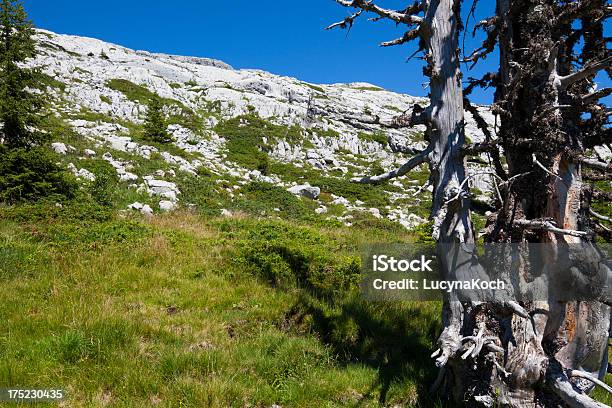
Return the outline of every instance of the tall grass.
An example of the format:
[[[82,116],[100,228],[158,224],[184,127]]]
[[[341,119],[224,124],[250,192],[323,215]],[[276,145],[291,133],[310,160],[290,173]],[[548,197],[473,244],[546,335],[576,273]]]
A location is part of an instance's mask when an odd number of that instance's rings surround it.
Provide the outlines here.
[[[355,293],[350,266],[365,235],[356,229],[328,229],[303,226],[284,221],[257,220],[247,217],[223,219],[203,218],[186,212],[149,219],[105,217],[86,227],[69,210],[0,209],[0,282],[0,386],[61,387],[68,391],[67,407],[133,407],[272,406],[295,407],[400,405],[409,406],[433,406],[423,387],[435,372],[425,352],[430,348],[437,329],[438,304],[366,304]],[[283,280],[265,274],[265,253],[277,253],[276,266],[285,265]],[[407,235],[377,232],[367,239],[392,241],[409,240]]]

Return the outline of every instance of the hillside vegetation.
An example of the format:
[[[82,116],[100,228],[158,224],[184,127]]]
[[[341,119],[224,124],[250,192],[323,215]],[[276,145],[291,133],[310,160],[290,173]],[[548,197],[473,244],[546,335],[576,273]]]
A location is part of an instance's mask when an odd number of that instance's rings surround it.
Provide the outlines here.
[[[223,219],[182,212],[146,218],[129,214],[115,215],[101,207],[70,202],[61,207],[46,203],[3,208],[0,213],[0,305],[0,320],[4,322],[0,335],[0,387],[24,384],[31,386],[61,386],[68,391],[67,406],[162,407],[243,406],[376,406],[380,405],[430,406],[423,388],[435,375],[428,355],[438,327],[439,304],[365,303],[357,293],[360,262],[358,248],[367,242],[406,242],[415,238],[407,233],[380,228],[338,228],[312,227],[289,221],[260,219],[241,214]]]

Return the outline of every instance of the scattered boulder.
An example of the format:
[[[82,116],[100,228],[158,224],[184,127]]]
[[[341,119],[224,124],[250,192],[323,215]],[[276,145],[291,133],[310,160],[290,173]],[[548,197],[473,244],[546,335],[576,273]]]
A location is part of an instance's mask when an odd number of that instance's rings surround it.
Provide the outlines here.
[[[134,181],[138,179],[138,176],[132,173],[125,171],[126,172],[121,172],[117,171],[120,181]]]
[[[163,200],[159,202],[159,207],[161,211],[168,212],[175,210],[177,208],[177,204],[175,202],[166,200]]]
[[[411,213],[407,217],[403,217],[399,219],[399,223],[408,229],[412,229],[426,222],[426,220],[416,215]]]
[[[316,209],[315,208],[315,213],[318,214],[324,214],[328,212],[328,211],[327,207],[322,205],[322,206]]]
[[[333,198],[332,204],[341,205],[348,208],[351,205],[349,201],[344,197],[340,196],[336,196],[332,194],[332,198]]]
[[[151,177],[153,176],[146,176],[144,182],[145,182],[146,190],[149,195],[156,195],[171,201],[174,202],[178,201],[177,196],[180,192],[175,183],[162,180],[158,180]]]
[[[380,211],[378,208],[370,208],[369,211],[375,218],[382,218],[382,214],[381,216]]]
[[[77,179],[84,179],[90,181],[95,181],[96,179],[95,175],[91,172],[88,170],[83,168],[79,170],[76,167],[73,163],[69,163],[67,167],[74,174]]]
[[[230,211],[226,209],[221,209],[221,215],[225,217],[231,217],[232,215],[231,211]]]
[[[68,150],[67,146],[63,143],[59,142],[56,142],[51,144],[52,149],[57,153],[60,154],[64,155],[67,154]]]
[[[143,204],[139,202],[135,202],[135,203],[128,205],[128,209],[135,210],[140,212],[144,215],[149,216],[153,215],[153,211],[151,207],[147,204]]]
[[[96,156],[96,152],[93,150],[89,149],[85,149],[84,151],[84,155],[87,157],[94,157]]]
[[[151,207],[149,205],[145,204],[141,210],[140,210],[142,214],[147,216],[151,216],[153,215],[153,211]]]
[[[113,159],[112,155],[108,152],[103,154],[103,159],[110,163],[116,170],[117,174],[119,177],[120,181],[134,181],[138,179],[137,175],[127,171],[126,165],[121,162],[117,160]]]
[[[303,185],[297,185],[289,188],[288,191],[296,195],[300,195],[312,199],[317,199],[320,194],[320,188],[311,186],[308,183]]]

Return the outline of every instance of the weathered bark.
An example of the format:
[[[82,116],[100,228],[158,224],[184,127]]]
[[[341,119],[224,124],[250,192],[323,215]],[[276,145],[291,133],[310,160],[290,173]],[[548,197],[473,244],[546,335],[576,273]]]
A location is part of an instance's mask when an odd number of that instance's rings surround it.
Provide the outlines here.
[[[586,147],[601,139],[605,116],[588,82],[598,70],[609,67],[601,25],[605,7],[603,0],[587,0],[558,4],[551,0],[497,0],[496,17],[482,23],[492,27],[481,52],[491,52],[491,38],[497,38],[500,51],[499,72],[482,83],[496,82],[494,111],[502,118],[497,141],[492,141],[490,132],[485,131],[488,143],[464,148],[464,99],[458,53],[459,13],[460,0],[432,0],[415,3],[412,9],[424,12],[424,18],[409,17],[400,12],[382,9],[370,2],[337,0],[341,4],[372,12],[395,21],[418,26],[403,37],[406,41],[418,35],[428,65],[423,73],[430,78],[430,107],[414,110],[409,121],[405,114],[401,124],[427,124],[428,149],[398,170],[384,175],[362,178],[357,182],[378,183],[406,173],[427,159],[434,188],[432,202],[433,237],[445,248],[438,253],[444,279],[460,280],[485,274],[469,249],[474,242],[470,213],[465,161],[469,154],[488,152],[492,155],[493,176],[501,180],[498,186],[499,208],[487,227],[486,241],[501,243],[550,243],[562,247],[572,244],[584,244],[584,262],[578,264],[564,251],[546,253],[550,265],[574,262],[569,273],[586,286],[595,284],[598,277],[611,275],[606,265],[598,261],[600,255],[591,240],[597,227],[590,219],[590,195],[586,195],[581,173],[583,164],[607,173],[610,165],[585,158]],[[600,407],[585,394],[597,384],[607,368],[607,343],[610,315],[607,298],[596,301],[565,301],[559,288],[544,286],[546,296],[523,304],[509,299],[480,301],[451,293],[444,300],[439,348],[433,355],[441,371],[434,387],[443,387],[456,405],[518,407]],[[523,258],[515,270],[502,271],[512,284],[511,292],[519,299],[538,284]],[[586,39],[580,57],[582,68],[575,70],[575,48],[581,35]],[[499,158],[499,144],[503,149],[507,163],[504,169]],[[572,23],[582,17],[582,34],[574,29]],[[582,112],[592,113],[588,122],[581,118]],[[549,280],[563,280],[568,276],[549,276]],[[343,24],[352,24],[358,13]],[[467,59],[473,62],[479,53]]]
[[[582,188],[580,156],[584,151],[583,136],[576,125],[580,115],[560,107],[573,104],[567,90],[573,81],[593,75],[597,63],[578,73],[571,72],[571,48],[560,37],[569,24],[556,19],[559,11],[550,1],[498,0],[497,11],[500,22],[500,81],[497,93],[497,111],[501,113],[500,137],[506,156],[509,177],[529,173],[529,178],[518,178],[506,195],[502,208],[488,238],[489,242],[523,242],[578,243],[588,239],[581,211],[581,196]],[[600,406],[580,391],[592,389],[593,381],[572,382],[562,374],[563,369],[584,370],[596,377],[603,375],[607,366],[607,343],[609,320],[609,307],[599,302],[558,302],[553,291],[547,300],[524,305],[532,319],[526,319],[514,314],[506,316],[486,307],[486,329],[483,335],[498,336],[504,344],[505,354],[502,365],[481,371],[478,384],[489,383],[488,396],[496,392],[495,403],[510,407]],[[475,322],[485,318],[477,314],[466,317]],[[487,405],[484,400],[475,398],[473,402]],[[589,270],[577,271],[588,278]],[[514,341],[507,341],[509,332]],[[551,259],[552,264],[562,260]]]

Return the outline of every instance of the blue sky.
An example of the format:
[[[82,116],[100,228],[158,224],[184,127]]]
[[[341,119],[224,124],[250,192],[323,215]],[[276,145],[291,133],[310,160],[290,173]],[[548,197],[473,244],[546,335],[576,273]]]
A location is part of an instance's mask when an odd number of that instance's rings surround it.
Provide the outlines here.
[[[381,48],[377,43],[401,36],[405,30],[389,22],[371,22],[362,17],[348,33],[344,30],[325,31],[324,27],[345,17],[351,10],[339,6],[332,0],[311,0],[306,2],[270,0],[249,1],[241,0],[176,0],[171,2],[155,0],[114,0],[94,1],[72,0],[24,0],[25,7],[36,26],[60,33],[94,37],[131,48],[159,52],[217,58],[237,68],[257,68],[315,83],[356,82],[370,82],[388,89],[413,95],[426,96],[427,90],[423,88],[422,63],[416,58],[407,63],[406,58],[414,52],[417,43],[397,47]],[[496,53],[480,64],[472,71],[465,71],[464,76],[480,77],[482,73],[494,69],[497,57]],[[477,21],[493,12],[493,1],[481,1],[476,12]],[[473,98],[476,103],[491,103],[491,92],[477,92]],[[380,4],[388,8],[405,6],[406,1],[380,0]],[[468,35],[466,39],[466,52],[477,46],[478,42]],[[466,4],[463,14],[467,14],[468,8]]]

